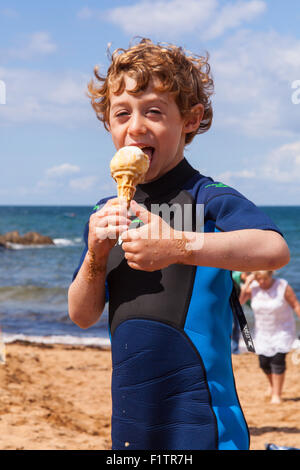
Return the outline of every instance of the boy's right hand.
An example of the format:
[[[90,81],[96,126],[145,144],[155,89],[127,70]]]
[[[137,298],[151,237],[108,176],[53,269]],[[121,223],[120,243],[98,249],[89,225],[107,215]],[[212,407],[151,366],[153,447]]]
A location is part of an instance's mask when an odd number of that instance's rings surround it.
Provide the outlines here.
[[[115,198],[107,201],[105,205],[98,211],[91,215],[89,222],[88,250],[94,255],[95,261],[107,258],[110,251],[116,243],[120,235],[126,230],[127,230],[131,222],[128,215],[126,200],[119,198]]]

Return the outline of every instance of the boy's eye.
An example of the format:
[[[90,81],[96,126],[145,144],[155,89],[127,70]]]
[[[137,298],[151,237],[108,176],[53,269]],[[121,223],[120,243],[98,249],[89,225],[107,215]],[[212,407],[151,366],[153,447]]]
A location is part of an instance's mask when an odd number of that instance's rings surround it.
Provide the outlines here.
[[[158,109],[153,108],[149,110],[150,113],[159,114],[161,114],[160,110]]]
[[[116,117],[119,117],[128,115],[128,112],[126,111],[120,111],[122,112],[118,112],[116,115]]]

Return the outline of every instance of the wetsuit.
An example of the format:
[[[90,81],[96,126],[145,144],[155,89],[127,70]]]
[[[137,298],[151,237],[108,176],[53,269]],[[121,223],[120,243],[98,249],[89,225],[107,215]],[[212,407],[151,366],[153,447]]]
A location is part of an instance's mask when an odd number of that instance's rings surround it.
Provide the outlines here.
[[[208,449],[249,449],[249,432],[237,396],[231,362],[231,337],[233,311],[239,308],[230,271],[217,268],[174,264],[152,273],[129,268],[120,243],[110,251],[107,269],[106,285],[109,302],[109,325],[112,354],[112,449],[153,449],[157,450]],[[280,231],[264,213],[237,191],[200,174],[184,159],[173,169],[156,181],[138,186],[134,199],[143,204],[150,210],[153,204],[174,204],[183,209],[193,207],[193,231],[197,226],[197,218],[202,207],[204,217],[202,230],[206,232],[239,230],[251,228]],[[87,249],[88,224],[85,231],[86,246],[73,278],[77,275]],[[99,201],[96,210],[106,203],[107,199]]]

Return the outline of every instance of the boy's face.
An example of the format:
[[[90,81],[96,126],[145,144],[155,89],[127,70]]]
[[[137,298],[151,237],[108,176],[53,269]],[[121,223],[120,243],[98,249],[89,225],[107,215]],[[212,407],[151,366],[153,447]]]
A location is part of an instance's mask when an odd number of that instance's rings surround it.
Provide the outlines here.
[[[113,142],[117,150],[125,146],[135,145],[143,149],[150,159],[150,166],[145,178],[145,182],[149,182],[158,178],[176,166],[183,157],[186,130],[184,121],[180,114],[179,110],[172,95],[167,92],[157,92],[151,84],[146,90],[136,94],[131,94],[126,91],[135,88],[136,83],[134,79],[125,74],[125,88],[122,94],[118,95],[111,93],[110,98],[109,129],[111,133]]]

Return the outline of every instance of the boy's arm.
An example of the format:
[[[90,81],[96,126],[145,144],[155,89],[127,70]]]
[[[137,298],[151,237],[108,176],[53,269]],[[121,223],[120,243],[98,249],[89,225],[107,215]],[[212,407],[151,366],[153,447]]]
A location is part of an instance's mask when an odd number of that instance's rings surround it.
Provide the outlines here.
[[[203,233],[186,234],[187,238],[191,237],[192,243],[185,243],[185,250],[179,253],[177,262],[181,262],[185,264],[193,264],[201,266],[210,266],[228,270],[241,271],[273,270],[278,269],[287,264],[290,260],[290,256],[288,247],[282,236],[275,231],[254,229],[246,229],[231,232]]]
[[[280,268],[289,262],[290,256],[288,246],[280,234],[271,230],[251,229],[235,230],[237,231],[211,233],[179,232],[170,228],[159,216],[152,214],[134,203],[133,208],[138,216],[145,224],[141,228],[128,231],[122,235],[125,257],[132,268],[150,271],[164,268],[171,264],[178,263],[201,266],[205,266],[237,271],[273,270]],[[151,235],[159,233],[158,239],[154,239]]]
[[[89,227],[86,254],[79,270],[69,289],[68,295],[69,315],[72,321],[82,328],[88,328],[97,322],[103,311],[105,303],[105,290],[106,268],[108,258],[110,251],[115,244],[119,236],[127,229],[131,222],[127,214],[127,202],[116,198],[108,200],[104,206],[98,211],[91,215],[89,222]]]
[[[93,261],[90,252],[88,251],[81,266],[76,277],[70,286],[68,294],[69,314],[71,320],[81,328],[88,328],[97,322],[103,312],[105,304],[105,287],[106,261],[105,259],[93,269]]]

